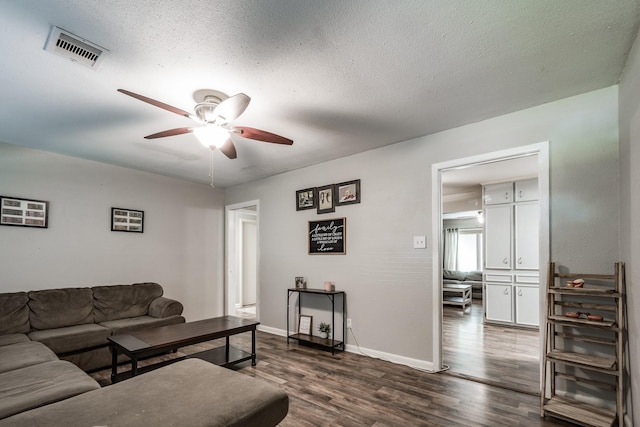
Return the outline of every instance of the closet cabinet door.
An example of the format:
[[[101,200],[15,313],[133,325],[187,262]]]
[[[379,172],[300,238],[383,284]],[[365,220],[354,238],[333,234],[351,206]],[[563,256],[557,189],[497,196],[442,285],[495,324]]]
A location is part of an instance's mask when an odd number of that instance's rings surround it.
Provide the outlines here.
[[[512,205],[497,205],[495,206],[486,206],[485,211],[485,269],[512,269],[512,264],[511,254],[512,252]]]
[[[517,270],[537,270],[539,267],[539,231],[539,206],[537,202],[531,203],[519,203],[515,205],[515,259],[514,268]]]
[[[539,326],[539,286],[515,285],[515,292],[516,316],[516,323],[519,324],[529,326]]]
[[[515,186],[514,201],[517,202],[532,201],[539,200],[538,179],[534,178],[515,182]]]
[[[513,323],[513,299],[512,292],[513,286],[510,284],[504,284],[486,283],[485,288],[486,293],[485,308],[486,312],[485,314],[486,320],[509,323]]]
[[[483,187],[483,204],[486,205],[504,204],[513,202],[513,182],[506,182],[508,183],[503,183],[487,185]]]

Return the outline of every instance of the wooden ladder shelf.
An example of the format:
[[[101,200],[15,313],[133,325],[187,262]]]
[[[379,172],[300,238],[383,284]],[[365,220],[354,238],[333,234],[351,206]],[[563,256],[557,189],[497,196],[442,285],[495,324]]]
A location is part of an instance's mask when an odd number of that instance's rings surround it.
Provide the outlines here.
[[[624,294],[624,263],[615,263],[613,274],[584,274],[556,272],[556,263],[549,263],[547,279],[545,315],[543,379],[541,387],[541,416],[551,416],[584,426],[597,427],[624,426],[623,400],[623,350],[624,328],[626,324]],[[567,283],[577,279],[584,279],[584,287],[572,287]],[[602,316],[602,320],[586,318],[588,314]],[[547,383],[551,389],[547,393]]]

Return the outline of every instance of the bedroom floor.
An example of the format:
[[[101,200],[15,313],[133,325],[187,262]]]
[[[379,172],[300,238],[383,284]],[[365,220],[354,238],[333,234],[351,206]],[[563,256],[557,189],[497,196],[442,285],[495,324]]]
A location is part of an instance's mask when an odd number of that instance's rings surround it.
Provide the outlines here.
[[[538,330],[514,328],[483,324],[482,301],[474,300],[472,306],[467,308],[463,314],[461,307],[443,306],[443,363],[449,366],[449,374],[469,379],[477,379],[482,382],[512,390],[538,395],[540,391],[540,362],[539,357],[540,347]]]

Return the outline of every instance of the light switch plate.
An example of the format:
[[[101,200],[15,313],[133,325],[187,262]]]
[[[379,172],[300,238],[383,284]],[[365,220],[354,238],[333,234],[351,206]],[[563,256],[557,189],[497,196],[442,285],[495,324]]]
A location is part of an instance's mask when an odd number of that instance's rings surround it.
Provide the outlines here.
[[[426,236],[414,236],[414,243],[413,245],[414,249],[425,249],[426,247]]]

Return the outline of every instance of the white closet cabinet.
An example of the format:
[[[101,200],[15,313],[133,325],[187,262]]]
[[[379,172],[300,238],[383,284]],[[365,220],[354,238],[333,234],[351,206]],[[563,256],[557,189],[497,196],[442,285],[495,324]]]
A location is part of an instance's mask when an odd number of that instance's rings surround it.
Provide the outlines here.
[[[529,327],[537,327],[539,323],[539,281],[538,277],[539,259],[539,218],[538,185],[537,178],[519,181],[487,185],[483,187],[484,214],[485,218],[484,231],[484,284],[485,294],[484,303],[485,321]]]
[[[499,205],[487,206],[484,213],[485,221],[485,230],[484,234],[485,244],[485,269],[503,269],[510,270],[512,267],[512,240],[513,220],[512,207],[509,203],[505,205]]]

